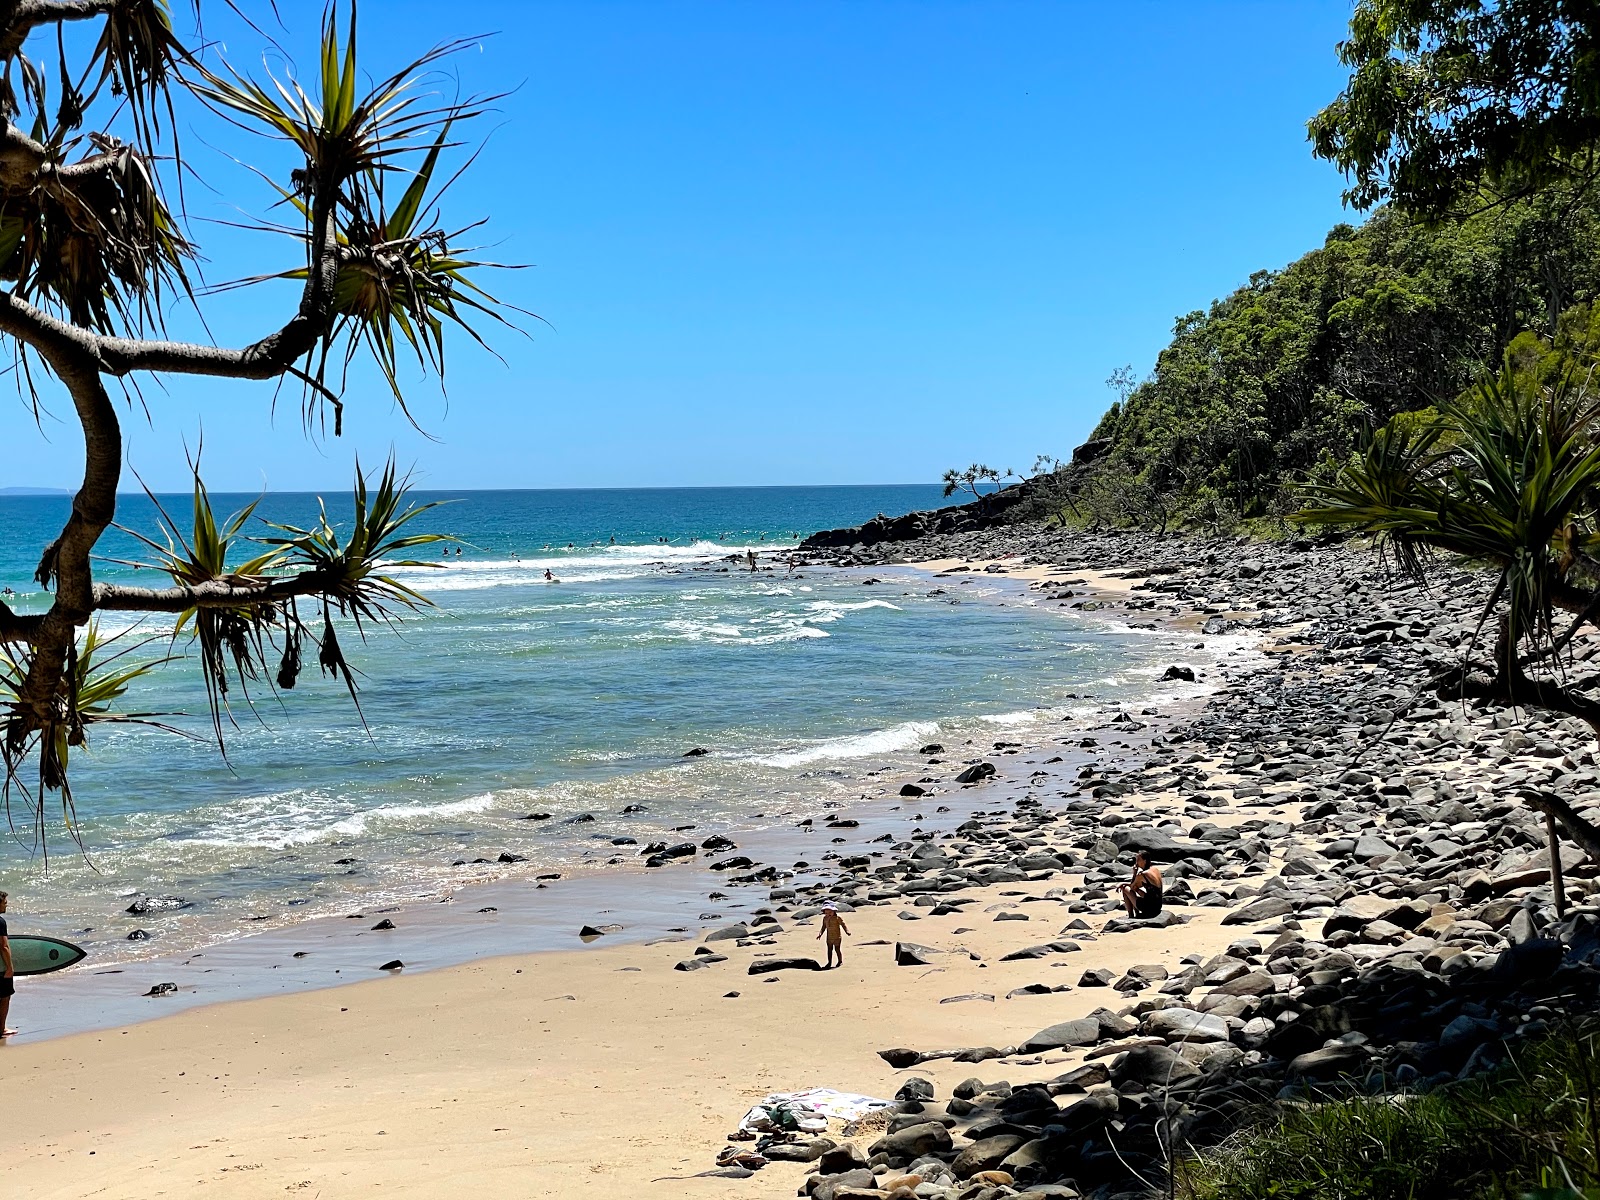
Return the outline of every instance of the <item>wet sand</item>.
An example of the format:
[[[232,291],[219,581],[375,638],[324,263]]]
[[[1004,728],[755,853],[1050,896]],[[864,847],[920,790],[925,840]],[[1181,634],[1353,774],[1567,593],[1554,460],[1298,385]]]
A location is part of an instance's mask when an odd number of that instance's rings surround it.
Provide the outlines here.
[[[900,900],[848,913],[847,964],[837,971],[748,975],[756,954],[818,955],[815,924],[795,922],[764,885],[729,886],[698,864],[649,871],[602,872],[536,889],[529,883],[484,886],[457,893],[453,902],[392,913],[396,931],[372,932],[377,912],[251,938],[180,963],[141,963],[137,982],[179,982],[177,997],[135,998],[130,978],[79,973],[24,984],[15,1019],[35,1038],[0,1051],[11,1097],[0,1141],[12,1187],[38,1197],[463,1195],[744,1196],[790,1195],[805,1169],[776,1162],[749,1179],[683,1178],[708,1170],[745,1109],[768,1092],[821,1085],[888,1097],[911,1074],[933,1079],[942,1092],[961,1078],[1049,1078],[1079,1060],[1069,1052],[968,1065],[942,1060],[895,1072],[876,1053],[888,1047],[1014,1046],[1042,1027],[1125,1001],[1105,987],[1005,998],[1025,984],[1074,984],[1089,967],[1175,962],[1185,953],[1211,954],[1251,931],[1219,925],[1225,910],[1193,908],[1182,928],[1083,938],[1079,953],[1005,963],[1003,953],[1060,937],[1081,876],[969,890],[966,911],[937,918]],[[741,838],[740,853],[782,867],[833,852],[879,852],[918,829],[939,834],[977,812],[1002,824],[1019,799],[1032,794],[1048,808],[1075,794],[1078,767],[1119,753],[1138,761],[1157,724],[1129,737],[1102,727],[1097,750],[1077,749],[1084,723],[1041,730],[1037,745],[987,757],[1001,769],[996,781],[903,801],[891,796],[904,779],[873,781],[878,792],[847,813],[857,828],[774,829]],[[729,960],[697,971],[676,971],[704,931],[764,907],[771,908],[783,928],[768,945],[713,944]],[[189,1004],[174,1016],[44,1040],[43,1034],[81,1022],[88,1007],[124,1024]],[[899,938],[939,948],[935,966],[896,967],[892,948]],[[1270,797],[1215,814],[1220,824],[1268,814]],[[582,948],[578,925],[604,920],[624,927]],[[500,946],[544,951],[463,962]],[[407,971],[384,975],[375,969],[391,957],[407,961]],[[1158,811],[1176,798],[1152,795],[1137,802]],[[258,998],[215,1004],[231,990]],[[1029,920],[994,920],[999,911],[1027,914]],[[1097,930],[1104,913],[1084,914]]]

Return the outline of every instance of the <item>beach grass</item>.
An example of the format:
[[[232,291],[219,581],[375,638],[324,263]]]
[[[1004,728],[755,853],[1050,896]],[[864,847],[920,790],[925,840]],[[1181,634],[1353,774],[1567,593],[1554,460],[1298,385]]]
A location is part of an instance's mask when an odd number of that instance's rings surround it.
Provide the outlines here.
[[[1426,1091],[1279,1103],[1220,1145],[1179,1166],[1176,1194],[1184,1200],[1561,1200],[1600,1199],[1600,1066],[1600,1025],[1567,1029],[1514,1050],[1504,1067],[1490,1074]]]

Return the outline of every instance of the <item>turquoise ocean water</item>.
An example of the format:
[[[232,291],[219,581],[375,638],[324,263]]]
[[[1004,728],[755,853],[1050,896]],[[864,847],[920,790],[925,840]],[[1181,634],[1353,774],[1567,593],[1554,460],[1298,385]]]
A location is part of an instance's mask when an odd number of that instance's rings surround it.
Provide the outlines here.
[[[25,896],[31,927],[78,936],[104,960],[194,948],[260,929],[471,881],[633,857],[650,838],[693,824],[697,836],[798,817],[858,796],[868,771],[922,769],[915,751],[930,740],[984,747],[1095,704],[1145,701],[1175,641],[1037,602],[1016,585],[983,577],[964,585],[907,569],[741,571],[728,555],[787,547],[809,531],[940,504],[937,486],[867,487],[478,492],[418,497],[454,501],[422,520],[462,539],[461,551],[404,577],[439,603],[392,633],[341,637],[361,676],[364,729],[340,683],[319,677],[311,651],[299,687],[280,696],[258,683],[253,710],[235,693],[226,762],[213,746],[146,729],[101,729],[75,761],[74,782],[86,856],[53,823],[48,873],[23,808],[13,801],[13,835],[0,843],[0,887]],[[0,583],[24,612],[46,602],[30,579],[37,552],[65,518],[66,498],[0,498]],[[193,658],[171,663],[127,698],[124,708],[180,713],[172,722],[203,735],[209,724]],[[314,516],[314,496],[271,494],[259,513],[302,525]],[[136,919],[122,911],[137,894],[181,897],[183,909]],[[147,622],[125,637],[154,639],[141,653],[171,654],[171,620]],[[153,533],[151,502],[125,496],[118,521]],[[140,557],[133,540],[113,532],[100,545],[107,559]],[[101,577],[156,583],[152,574],[105,562]],[[186,521],[188,497],[162,498],[171,514]],[[232,511],[254,497],[217,496],[218,511]],[[508,851],[526,862],[476,865]],[[154,934],[149,943],[125,940],[135,926]],[[349,499],[328,495],[336,520]]]

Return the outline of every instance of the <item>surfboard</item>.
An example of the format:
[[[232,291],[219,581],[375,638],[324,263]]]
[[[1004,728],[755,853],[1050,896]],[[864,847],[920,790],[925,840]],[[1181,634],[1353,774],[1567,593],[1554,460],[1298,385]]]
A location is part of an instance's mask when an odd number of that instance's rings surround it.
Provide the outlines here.
[[[10,935],[9,940],[14,971],[16,976],[35,975],[56,971],[72,965],[86,958],[87,952],[77,945],[51,937],[27,935]]]

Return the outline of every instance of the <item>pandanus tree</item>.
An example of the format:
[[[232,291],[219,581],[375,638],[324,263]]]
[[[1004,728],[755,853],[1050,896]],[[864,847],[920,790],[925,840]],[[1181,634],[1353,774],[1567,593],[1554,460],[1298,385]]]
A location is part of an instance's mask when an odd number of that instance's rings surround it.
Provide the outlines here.
[[[1586,628],[1600,630],[1600,393],[1588,369],[1573,365],[1542,372],[1514,352],[1467,393],[1433,411],[1401,415],[1376,431],[1365,448],[1331,484],[1308,488],[1308,504],[1297,519],[1316,525],[1340,527],[1372,536],[1405,574],[1423,580],[1441,558],[1485,570],[1489,588],[1476,629],[1458,659],[1426,680],[1426,687],[1444,699],[1476,699],[1561,713],[1583,720],[1600,738],[1600,677],[1581,675],[1572,656],[1574,641]],[[1553,791],[1526,789],[1522,798],[1561,826],[1590,856],[1600,861],[1600,831]]]
[[[264,526],[249,511],[219,521],[196,466],[192,525],[185,531],[164,511],[159,529],[140,535],[169,586],[136,588],[96,579],[96,545],[115,519],[124,458],[120,406],[150,377],[185,375],[285,383],[301,392],[305,421],[341,433],[349,366],[368,355],[409,417],[398,374],[405,358],[442,377],[446,334],[453,328],[478,341],[481,320],[514,329],[507,311],[475,281],[485,264],[460,245],[466,232],[443,225],[436,202],[451,180],[435,177],[457,129],[485,111],[486,99],[442,99],[440,63],[469,43],[441,44],[376,83],[358,67],[355,8],[327,10],[316,67],[302,79],[282,68],[253,77],[223,61],[201,36],[196,0],[192,45],[179,36],[167,0],[0,0],[0,335],[10,341],[24,397],[38,409],[50,389],[63,389],[84,435],[84,471],[65,523],[40,554],[36,576],[49,601],[42,611],[19,612],[0,602],[0,735],[6,802],[23,795],[42,830],[48,796],[59,796],[69,828],[74,822],[68,756],[95,723],[149,718],[115,711],[129,683],[152,663],[137,663],[96,633],[97,613],[169,614],[204,675],[219,745],[228,690],[265,676],[283,689],[295,685],[304,646],[314,646],[320,666],[356,690],[333,621],[386,622],[428,602],[392,574],[411,548],[441,536],[406,528],[427,505],[412,504],[393,463],[370,480],[357,464],[353,520],[338,524],[324,513],[312,527]],[[210,116],[288,147],[282,178],[260,171],[282,220],[262,224],[294,247],[283,271],[205,287],[182,198],[195,176],[177,133],[181,118]],[[298,282],[300,300],[279,327],[238,348],[168,337],[168,315],[179,303],[198,310],[209,293],[272,279]]]

